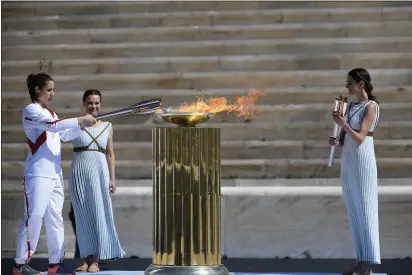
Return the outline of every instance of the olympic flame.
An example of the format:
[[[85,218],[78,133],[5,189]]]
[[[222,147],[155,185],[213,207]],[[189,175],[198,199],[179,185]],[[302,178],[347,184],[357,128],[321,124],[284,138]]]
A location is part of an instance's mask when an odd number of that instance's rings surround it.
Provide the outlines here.
[[[225,97],[211,98],[204,100],[203,96],[198,98],[196,102],[190,103],[185,102],[178,108],[178,112],[208,112],[210,113],[227,112],[231,113],[232,111],[238,118],[243,116],[249,119],[257,113],[256,104],[259,98],[267,95],[266,89],[264,90],[251,89],[246,96],[237,96],[234,103],[229,103]]]

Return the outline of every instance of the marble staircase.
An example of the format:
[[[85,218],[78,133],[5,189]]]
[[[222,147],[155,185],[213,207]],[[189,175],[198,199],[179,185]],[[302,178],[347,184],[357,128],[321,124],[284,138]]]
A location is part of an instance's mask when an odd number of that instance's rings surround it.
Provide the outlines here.
[[[249,124],[232,115],[219,114],[209,123],[199,127],[222,127],[222,182],[225,187],[280,185],[289,188],[304,186],[308,189],[317,188],[322,181],[325,188],[339,186],[339,151],[333,168],[326,167],[329,150],[327,140],[332,132],[330,113],[333,97],[347,92],[344,86],[347,72],[353,67],[365,67],[371,72],[374,91],[381,101],[381,118],[375,137],[380,184],[392,190],[382,194],[384,222],[382,238],[385,257],[407,257],[412,243],[410,210],[412,202],[403,188],[410,186],[412,169],[412,2],[378,1],[370,2],[296,1],[236,2],[157,2],[2,2],[2,190],[6,191],[7,207],[19,209],[22,171],[27,151],[25,137],[20,124],[21,109],[29,102],[25,80],[29,73],[38,71],[37,64],[44,55],[49,61],[49,72],[55,77],[57,90],[52,108],[62,117],[82,115],[81,98],[84,89],[95,88],[103,92],[103,111],[108,111],[153,97],[161,97],[165,105],[176,106],[204,94],[204,98],[224,96],[231,100],[248,92],[250,88],[268,88],[268,95],[260,100],[259,113]],[[352,257],[349,231],[341,197],[320,190],[317,195],[306,197],[305,193],[269,194],[227,193],[223,238],[225,253],[230,257],[302,257],[303,250],[311,251],[313,257]],[[150,256],[150,195],[127,194],[126,189],[146,190],[151,178],[151,131],[152,127],[169,126],[152,116],[113,119],[115,130],[116,169],[120,192],[114,203],[121,237],[129,255]],[[3,251],[13,250],[14,241],[7,241],[15,232],[16,214],[9,212],[2,221],[11,226],[1,235],[5,243]],[[63,170],[67,179],[71,156],[70,144],[63,144]],[[250,238],[253,225],[258,225],[259,238]],[[321,251],[318,243],[325,243],[325,238],[332,243]],[[257,218],[259,213],[267,213],[272,221]],[[125,225],[131,220],[139,225],[132,230]],[[68,228],[67,241],[72,250],[72,235]],[[136,233],[143,237],[135,242],[128,241]],[[240,231],[235,234],[225,233],[236,228]],[[304,247],[300,247],[304,239],[311,239]],[[316,227],[311,221],[323,220]],[[251,207],[248,212],[239,211],[245,207]],[[246,240],[245,245],[239,244],[239,240]],[[269,246],[278,241],[279,247]],[[295,219],[302,221],[293,226]],[[339,239],[333,232],[341,234]]]

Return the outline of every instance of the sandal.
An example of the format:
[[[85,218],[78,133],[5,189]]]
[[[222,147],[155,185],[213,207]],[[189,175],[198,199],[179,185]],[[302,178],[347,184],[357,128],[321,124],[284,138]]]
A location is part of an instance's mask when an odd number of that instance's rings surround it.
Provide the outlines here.
[[[91,262],[87,270],[87,272],[98,272],[100,271],[99,266],[99,264],[95,262]]]
[[[87,262],[83,262],[76,270],[76,272],[88,272],[88,270],[89,266]]]
[[[369,267],[365,266],[360,262],[356,265],[358,266],[353,267],[349,272],[345,272],[341,274],[343,275],[371,275],[373,274],[371,269]]]

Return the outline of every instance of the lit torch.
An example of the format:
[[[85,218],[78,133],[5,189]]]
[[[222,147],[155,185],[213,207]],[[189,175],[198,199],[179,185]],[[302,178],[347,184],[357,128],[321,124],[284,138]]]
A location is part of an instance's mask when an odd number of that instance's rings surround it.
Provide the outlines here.
[[[338,112],[341,116],[345,117],[348,101],[347,97],[339,96],[339,98],[335,98],[334,112]],[[334,127],[333,134],[332,136],[337,139],[341,130],[341,127],[334,122]],[[331,150],[330,153],[328,166],[331,167],[333,163],[334,157],[335,146],[331,146]]]

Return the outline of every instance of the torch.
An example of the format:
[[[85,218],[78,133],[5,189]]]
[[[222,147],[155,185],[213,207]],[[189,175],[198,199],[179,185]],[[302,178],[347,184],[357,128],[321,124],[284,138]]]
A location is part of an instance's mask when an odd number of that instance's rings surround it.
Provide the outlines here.
[[[334,111],[334,112],[338,112],[340,115],[344,117],[345,116],[347,107],[348,101],[347,97],[339,96],[339,98],[335,98]],[[334,157],[335,146],[331,146],[331,150],[330,153],[328,166],[332,168]],[[337,138],[341,130],[341,127],[334,122],[334,126],[333,135],[331,135],[335,138]]]
[[[155,99],[146,100],[136,104],[120,109],[107,113],[95,116],[96,119],[104,119],[135,114],[139,114],[140,115],[145,114],[149,114],[153,113],[162,106],[161,101],[159,98],[153,98]]]

